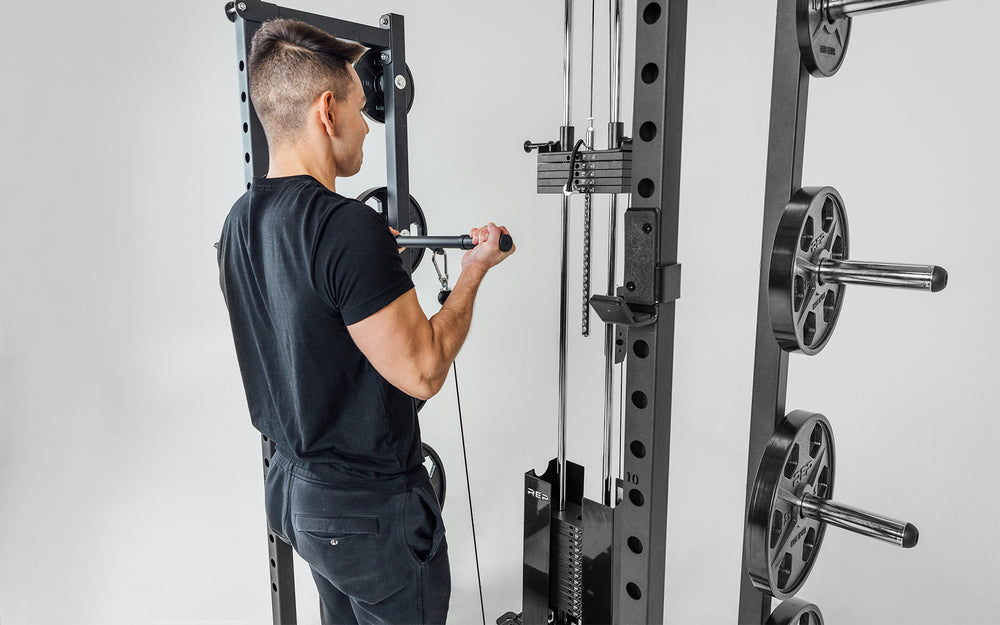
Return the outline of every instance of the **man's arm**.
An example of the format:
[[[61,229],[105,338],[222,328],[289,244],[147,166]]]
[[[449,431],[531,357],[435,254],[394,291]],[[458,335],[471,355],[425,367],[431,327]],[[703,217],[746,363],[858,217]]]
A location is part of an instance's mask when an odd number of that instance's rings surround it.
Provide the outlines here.
[[[413,288],[376,313],[347,327],[352,338],[377,371],[394,386],[416,398],[429,399],[440,390],[470,328],[474,301],[480,284],[487,271],[515,251],[501,252],[498,247],[501,233],[510,234],[506,229],[491,225],[471,231],[476,247],[463,257],[463,270],[450,295],[439,312],[428,319],[420,306]]]

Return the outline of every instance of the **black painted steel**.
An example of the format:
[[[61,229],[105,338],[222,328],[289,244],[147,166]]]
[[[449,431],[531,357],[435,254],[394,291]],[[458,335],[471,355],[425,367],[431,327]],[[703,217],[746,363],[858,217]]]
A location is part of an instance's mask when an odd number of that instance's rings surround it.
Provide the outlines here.
[[[388,52],[371,48],[366,52],[354,64],[366,96],[366,105],[362,112],[371,120],[381,124],[385,124],[385,107],[384,96],[386,88],[383,57],[388,58]],[[414,82],[408,65],[405,69],[403,90],[407,114],[412,107],[414,98]],[[390,79],[390,87],[395,86],[394,81]]]
[[[614,510],[615,558],[614,623],[663,623],[675,309],[675,302],[658,299],[663,270],[677,265],[679,199],[687,14],[687,0],[638,2],[636,19],[634,108],[633,113],[633,162],[631,206],[626,212],[625,289],[620,292],[629,305],[652,306],[655,323],[629,328],[627,339],[627,378],[623,436],[626,450],[624,460],[624,498]],[[656,133],[644,131],[655,126]]]
[[[768,285],[771,255],[779,221],[792,196],[801,186],[802,167],[809,75],[802,61],[798,39],[797,0],[778,0],[772,85],[771,108],[762,236],[759,286],[747,480],[747,506],[750,501],[758,464],[775,429],[785,415],[788,356],[775,339],[770,318]],[[760,591],[753,583],[748,572],[747,551],[749,530],[744,535],[744,553],[741,571],[738,622],[742,625],[760,625],[766,621],[771,611],[771,596]]]
[[[274,19],[294,19],[308,23],[338,38],[357,42],[367,47],[383,49],[390,47],[390,33],[385,30],[370,26],[346,21],[330,17],[284,7],[256,0],[239,0],[234,6],[237,16],[236,20],[241,19],[258,24]],[[234,20],[227,10],[227,17]]]
[[[402,227],[396,229],[401,232],[405,231],[407,235],[418,236],[426,235],[427,229],[426,218],[417,200],[410,195],[409,210],[409,215],[405,220],[401,220]],[[357,199],[373,208],[384,218],[388,221],[389,189],[383,186],[369,189],[360,194]],[[412,273],[419,265],[423,258],[426,247],[419,247],[415,246],[404,249],[401,253],[404,265]]]
[[[801,599],[793,598],[782,602],[768,618],[765,625],[824,625],[824,620],[821,612],[817,606]]]
[[[274,625],[296,625],[297,621],[295,598],[294,570],[293,551],[291,545],[284,541],[268,526],[268,546],[272,616]],[[265,480],[276,446],[265,436],[261,436],[264,473]]]

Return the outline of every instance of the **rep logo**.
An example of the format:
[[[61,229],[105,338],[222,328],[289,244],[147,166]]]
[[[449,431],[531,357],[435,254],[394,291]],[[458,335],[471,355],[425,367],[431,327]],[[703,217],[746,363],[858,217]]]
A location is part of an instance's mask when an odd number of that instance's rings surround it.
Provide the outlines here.
[[[545,494],[535,490],[531,488],[527,488],[527,494],[531,497],[533,497],[541,501],[549,501],[549,496]]]

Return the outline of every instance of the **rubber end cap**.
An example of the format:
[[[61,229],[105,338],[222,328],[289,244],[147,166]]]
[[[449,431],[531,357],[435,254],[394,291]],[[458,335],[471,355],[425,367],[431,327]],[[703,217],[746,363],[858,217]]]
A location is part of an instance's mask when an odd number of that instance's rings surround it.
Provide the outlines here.
[[[917,545],[919,537],[919,531],[914,525],[907,523],[904,529],[902,543],[902,548],[911,548]]]
[[[931,284],[931,292],[938,292],[942,290],[947,286],[948,280],[948,274],[946,270],[940,267],[935,266],[933,269]]]

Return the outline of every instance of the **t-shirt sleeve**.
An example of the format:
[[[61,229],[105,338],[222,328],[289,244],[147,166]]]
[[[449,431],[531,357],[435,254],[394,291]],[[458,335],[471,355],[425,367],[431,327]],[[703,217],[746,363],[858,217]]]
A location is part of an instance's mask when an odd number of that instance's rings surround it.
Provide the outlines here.
[[[393,237],[385,221],[372,208],[354,200],[350,200],[332,213],[318,236],[314,261],[314,277],[320,295],[333,307],[338,309],[346,325],[350,325],[366,318],[382,309],[414,286],[409,274],[404,268]]]

